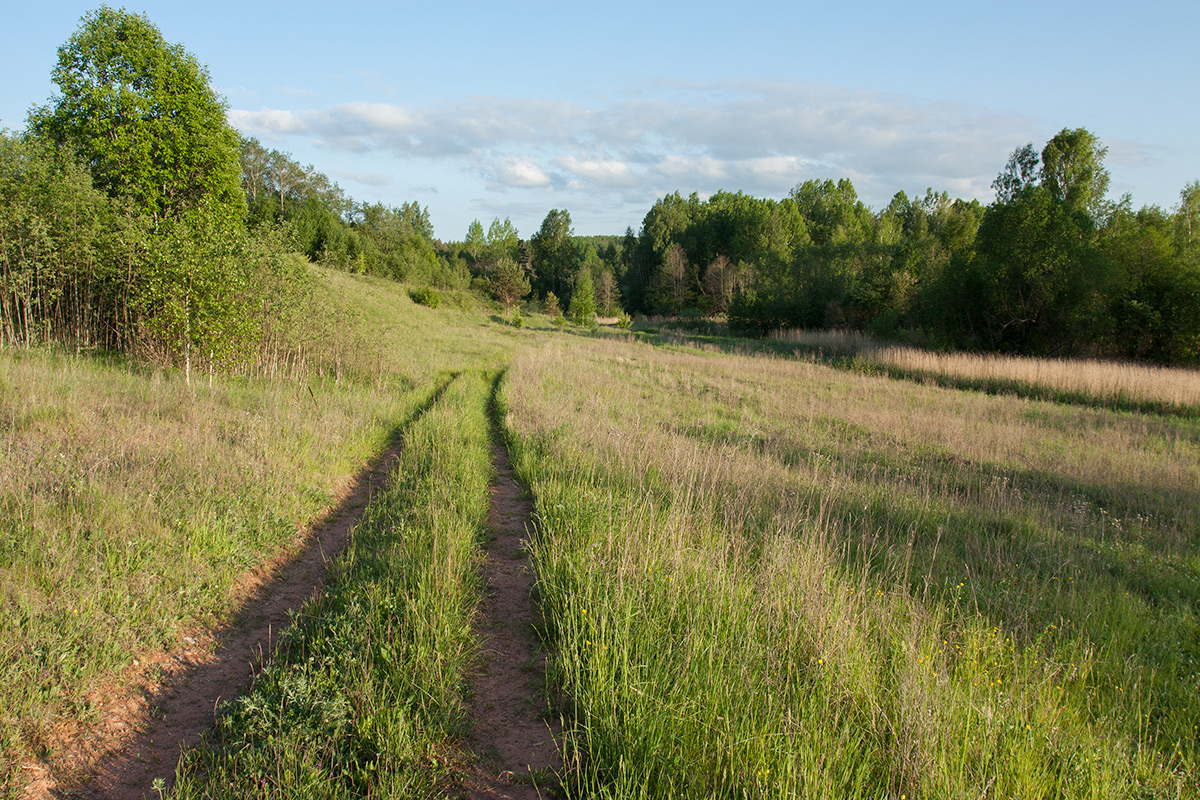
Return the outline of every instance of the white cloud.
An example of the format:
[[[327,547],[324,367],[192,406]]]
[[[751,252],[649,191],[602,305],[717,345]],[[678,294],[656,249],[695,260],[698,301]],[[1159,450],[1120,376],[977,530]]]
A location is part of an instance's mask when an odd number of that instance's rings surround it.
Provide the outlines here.
[[[851,177],[865,202],[882,207],[895,191],[923,192],[926,187],[960,191],[966,197],[988,198],[990,182],[1013,147],[1041,137],[1023,117],[964,104],[926,103],[900,96],[800,83],[744,82],[707,85],[658,84],[590,105],[579,102],[505,97],[485,97],[413,106],[384,103],[353,102],[316,110],[234,110],[230,121],[243,132],[265,138],[304,137],[332,151],[390,153],[400,158],[450,159],[466,173],[483,174],[490,189],[612,193],[610,198],[625,203],[652,202],[658,189],[707,192],[723,189],[780,197],[796,184],[812,177]]]
[[[629,187],[638,185],[640,179],[627,164],[619,160],[608,158],[577,158],[574,154],[554,160],[555,165],[583,180],[572,182],[582,188],[590,182],[599,186],[612,187]]]
[[[658,161],[653,165],[653,169],[660,174],[672,178],[685,178],[698,177],[703,179],[705,183],[724,180],[728,175],[726,163],[722,161],[707,155],[695,157],[687,157],[668,154],[660,157]]]
[[[552,180],[536,161],[527,158],[515,157],[505,157],[494,165],[493,171],[494,181],[501,186],[507,187],[545,189],[551,187]]]

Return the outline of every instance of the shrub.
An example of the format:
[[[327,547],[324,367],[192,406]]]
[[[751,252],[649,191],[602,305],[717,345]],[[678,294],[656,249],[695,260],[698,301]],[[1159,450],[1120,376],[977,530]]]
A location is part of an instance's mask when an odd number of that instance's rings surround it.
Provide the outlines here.
[[[440,293],[432,287],[424,286],[409,291],[409,295],[413,302],[431,308],[437,308],[441,301]]]

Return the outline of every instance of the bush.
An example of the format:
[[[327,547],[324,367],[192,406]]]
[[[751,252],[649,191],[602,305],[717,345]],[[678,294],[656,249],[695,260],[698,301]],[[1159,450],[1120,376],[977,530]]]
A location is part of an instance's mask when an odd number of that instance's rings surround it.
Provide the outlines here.
[[[441,301],[440,293],[432,287],[426,286],[410,290],[409,295],[413,302],[422,305],[432,308],[437,308]]]

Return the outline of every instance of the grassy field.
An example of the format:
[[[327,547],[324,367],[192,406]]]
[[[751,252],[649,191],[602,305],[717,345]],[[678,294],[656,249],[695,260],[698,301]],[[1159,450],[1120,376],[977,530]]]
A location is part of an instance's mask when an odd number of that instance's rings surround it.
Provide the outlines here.
[[[478,564],[486,514],[491,455],[487,405],[492,384],[477,373],[455,378],[428,411],[404,429],[405,447],[393,485],[375,501],[355,533],[351,547],[336,566],[333,586],[322,598],[307,605],[286,638],[275,663],[256,680],[253,690],[230,705],[207,745],[191,753],[181,766],[173,797],[345,798],[364,797],[399,798],[431,796],[454,783],[454,766],[464,762],[453,746],[464,727],[465,673],[478,649],[470,627],[479,589]]]
[[[49,352],[0,352],[0,598],[0,691],[12,699],[0,715],[0,767],[15,787],[22,758],[46,756],[54,726],[91,719],[86,696],[143,649],[168,648],[186,631],[224,617],[236,576],[277,552],[375,452],[400,433],[406,443],[395,486],[371,507],[324,598],[304,610],[276,660],[246,696],[228,705],[208,743],[182,759],[177,797],[446,796],[469,755],[460,751],[486,478],[486,401],[496,374],[504,437],[536,503],[535,565],[552,681],[565,712],[568,797],[1200,798],[1200,424],[1189,371],[1098,378],[1094,365],[1062,363],[1031,378],[1022,365],[995,360],[990,378],[951,361],[866,370],[809,358],[738,354],[739,343],[658,347],[618,333],[561,332],[537,314],[519,331],[485,308],[417,307],[397,285],[324,270],[310,322],[263,377],[183,382],[177,374]]]
[[[955,388],[978,389],[996,393],[1014,393],[1035,398],[1104,406],[1125,410],[1143,410],[1200,416],[1200,370],[1095,360],[1018,357],[991,354],[943,353],[879,342],[858,332],[789,330],[777,332],[772,338],[774,342],[798,347],[798,354],[812,354],[833,360],[850,361],[861,367],[874,367],[895,377],[934,381]]]
[[[308,325],[295,332],[296,353],[273,378],[219,378],[184,384],[181,374],[85,356],[41,351],[0,352],[0,657],[0,777],[9,788],[19,785],[24,760],[52,756],[57,730],[91,722],[96,716],[87,696],[117,676],[140,652],[172,648],[187,631],[223,620],[232,609],[231,588],[241,574],[286,548],[350,478],[387,444],[446,374],[500,364],[524,333],[496,323],[485,312],[417,307],[395,283],[317,269],[318,290]]]
[[[557,345],[518,358],[506,380],[505,398],[519,466],[536,496],[541,530],[535,557],[556,658],[553,675],[573,704],[574,797],[1196,797],[1200,570],[1195,542],[1200,504],[1200,428],[1194,420],[1151,417],[951,390],[779,359],[668,352],[640,344]]]

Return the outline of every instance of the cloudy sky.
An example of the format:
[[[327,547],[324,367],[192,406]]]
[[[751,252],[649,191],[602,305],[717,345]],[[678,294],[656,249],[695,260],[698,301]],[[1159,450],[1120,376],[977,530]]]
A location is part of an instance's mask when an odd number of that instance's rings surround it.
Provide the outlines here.
[[[213,85],[227,100],[233,126],[327,174],[356,200],[425,204],[440,239],[462,239],[471,220],[510,216],[524,238],[535,232],[550,208],[566,208],[579,234],[635,232],[653,201],[668,192],[709,194],[722,189],[778,198],[807,178],[850,178],[866,204],[879,209],[898,190],[919,194],[927,188],[990,202],[990,183],[1013,149],[1029,141],[1038,147],[1063,127],[1088,127],[1107,145],[1112,195],[1131,193],[1135,205],[1175,206],[1181,187],[1200,176],[1200,47],[1200,2],[1087,2],[960,0],[949,3],[806,3],[614,2],[404,3],[374,4],[210,2],[183,4],[146,0],[127,9],[146,13],[169,41],[180,42],[209,68]],[[54,95],[50,74],[59,47],[93,4],[45,0],[9,8],[0,38],[0,126],[21,129],[28,109]]]

